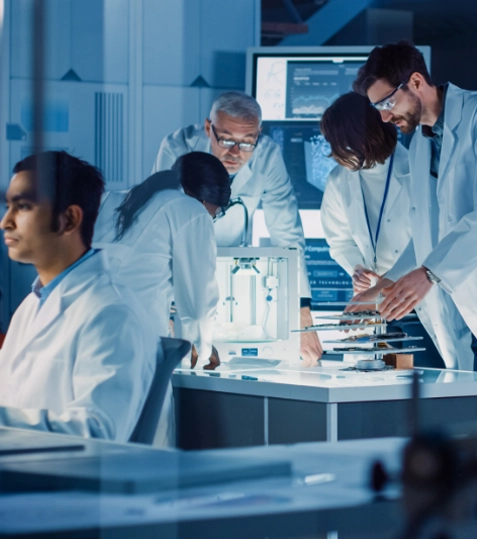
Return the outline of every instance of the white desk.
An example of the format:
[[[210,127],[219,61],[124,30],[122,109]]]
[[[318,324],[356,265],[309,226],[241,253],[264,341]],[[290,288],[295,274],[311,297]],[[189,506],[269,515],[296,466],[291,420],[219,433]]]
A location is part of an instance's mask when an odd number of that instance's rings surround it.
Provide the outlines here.
[[[291,462],[293,473],[290,477],[231,482],[143,495],[119,495],[73,491],[14,494],[0,494],[0,536],[5,537],[73,537],[128,538],[195,539],[199,537],[237,539],[300,537],[347,539],[357,533],[370,539],[392,539],[402,520],[396,490],[388,493],[386,500],[376,501],[368,486],[370,464],[376,458],[383,460],[390,469],[398,469],[403,441],[398,439],[382,440],[249,448],[239,450],[209,451],[202,453],[212,459],[225,454],[237,460],[244,456],[286,459]],[[136,447],[84,440],[86,453],[107,456],[118,452],[155,451]],[[0,469],[9,463],[38,458],[37,456],[0,458]],[[34,436],[39,440],[51,439],[55,442],[74,438],[40,433]],[[71,454],[72,466],[77,466],[77,456],[77,452]],[[42,459],[55,459],[54,455],[45,455]]]
[[[325,367],[302,368],[298,365],[280,364],[273,368],[264,368],[226,364],[213,372],[198,370],[180,369],[172,376],[176,399],[179,447],[190,449],[320,441],[331,441],[390,436],[406,436],[410,434],[407,428],[411,379],[409,372],[393,371],[366,373],[342,371],[347,365],[335,362],[327,362]],[[421,407],[423,423],[426,427],[451,427],[458,423],[472,421],[477,417],[477,373],[435,369],[419,369],[422,400]]]

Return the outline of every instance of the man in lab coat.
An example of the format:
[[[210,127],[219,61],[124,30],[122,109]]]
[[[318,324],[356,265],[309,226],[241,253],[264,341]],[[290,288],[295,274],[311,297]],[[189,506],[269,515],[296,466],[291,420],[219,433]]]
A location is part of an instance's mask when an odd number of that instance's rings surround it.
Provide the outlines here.
[[[433,85],[421,53],[412,45],[406,42],[374,48],[365,66],[361,68],[354,86],[357,91],[367,95],[373,105],[380,111],[383,121],[395,123],[405,134],[416,130],[409,151],[411,183],[411,207],[410,211],[412,240],[401,257],[379,285],[386,297],[380,308],[382,315],[389,321],[402,318],[427,297],[433,289],[439,288],[449,296],[472,333],[477,335],[477,93],[463,90],[449,83],[438,87]],[[435,302],[434,324],[460,324],[458,317],[448,310],[446,302]],[[375,291],[371,290],[354,299],[368,300]],[[466,328],[461,326],[461,334],[465,334]]]
[[[116,284],[112,279],[104,253],[90,248],[104,183],[100,172],[90,165],[64,152],[45,152],[36,157],[31,156],[17,163],[6,196],[7,210],[1,224],[11,260],[33,264],[38,272],[31,291],[13,316],[0,356],[0,425],[64,433],[126,442],[136,425],[151,383],[155,367],[156,339],[145,314],[132,293]]]
[[[304,255],[305,242],[296,197],[278,145],[265,135],[261,135],[261,108],[254,98],[243,93],[234,91],[221,94],[213,103],[209,118],[205,120],[204,126],[192,125],[179,130],[165,138],[161,143],[152,172],[169,169],[179,156],[194,151],[210,152],[222,162],[229,173],[232,193],[231,200],[240,198],[248,211],[248,220],[250,224],[255,211],[261,203],[273,246],[298,247],[301,253],[300,267],[301,327],[313,325],[310,309],[311,295]],[[218,246],[236,246],[251,242],[251,227],[245,231],[248,237],[244,238],[245,219],[243,207],[236,205],[229,208],[223,218],[217,220],[214,227]],[[312,365],[321,357],[322,349],[316,333],[301,333],[301,354],[306,363]]]

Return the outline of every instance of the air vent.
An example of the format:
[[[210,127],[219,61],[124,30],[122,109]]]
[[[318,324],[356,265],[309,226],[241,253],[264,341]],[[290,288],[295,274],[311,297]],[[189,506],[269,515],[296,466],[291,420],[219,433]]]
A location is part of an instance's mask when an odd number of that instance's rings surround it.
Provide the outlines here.
[[[124,150],[123,146],[124,110],[124,98],[123,94],[119,93],[95,92],[95,164],[103,173],[107,183],[123,183],[123,160]]]

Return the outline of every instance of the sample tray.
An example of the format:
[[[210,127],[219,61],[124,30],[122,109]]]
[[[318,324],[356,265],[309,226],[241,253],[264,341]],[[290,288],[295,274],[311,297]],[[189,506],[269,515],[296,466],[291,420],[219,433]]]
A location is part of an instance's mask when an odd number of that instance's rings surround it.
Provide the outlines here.
[[[355,320],[365,320],[378,319],[382,319],[379,313],[374,314],[362,315],[359,313],[349,313],[351,314],[329,315],[322,315],[316,316],[316,318],[326,320],[344,321]]]
[[[351,345],[357,345],[355,346],[364,345],[376,344],[382,342],[387,343],[398,342],[402,342],[414,340],[421,340],[424,338],[421,336],[408,336],[408,337],[384,339],[367,340],[331,340],[323,341],[323,344]],[[370,335],[371,337],[375,337],[380,335]]]
[[[331,354],[334,355],[338,354],[365,355],[375,355],[398,354],[402,354],[413,353],[417,352],[426,351],[426,348],[420,347],[409,347],[400,349],[398,348],[381,349],[377,348],[370,349],[370,348],[355,350],[327,350],[327,354]]]
[[[387,324],[383,323],[373,324],[366,324],[323,324],[311,326],[302,329],[296,330],[291,330],[291,332],[305,332],[328,331],[332,330],[342,331],[360,329],[372,329],[381,327],[385,327]]]

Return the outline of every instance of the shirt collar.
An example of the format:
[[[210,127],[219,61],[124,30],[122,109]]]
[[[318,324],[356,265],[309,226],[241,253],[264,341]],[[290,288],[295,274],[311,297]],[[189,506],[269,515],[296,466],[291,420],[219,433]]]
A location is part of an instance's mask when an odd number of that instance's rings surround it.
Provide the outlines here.
[[[32,293],[36,295],[40,299],[40,303],[44,303],[55,287],[72,271],[83,262],[95,254],[100,250],[96,249],[89,249],[84,255],[49,282],[47,285],[43,286],[41,283],[39,276],[37,276],[32,285]]]
[[[446,83],[438,88],[442,90],[442,108],[439,116],[435,123],[432,127],[428,126],[423,126],[422,131],[424,135],[428,137],[432,137],[436,136],[438,137],[442,137],[444,129],[445,109],[446,96],[449,84],[450,83]]]

